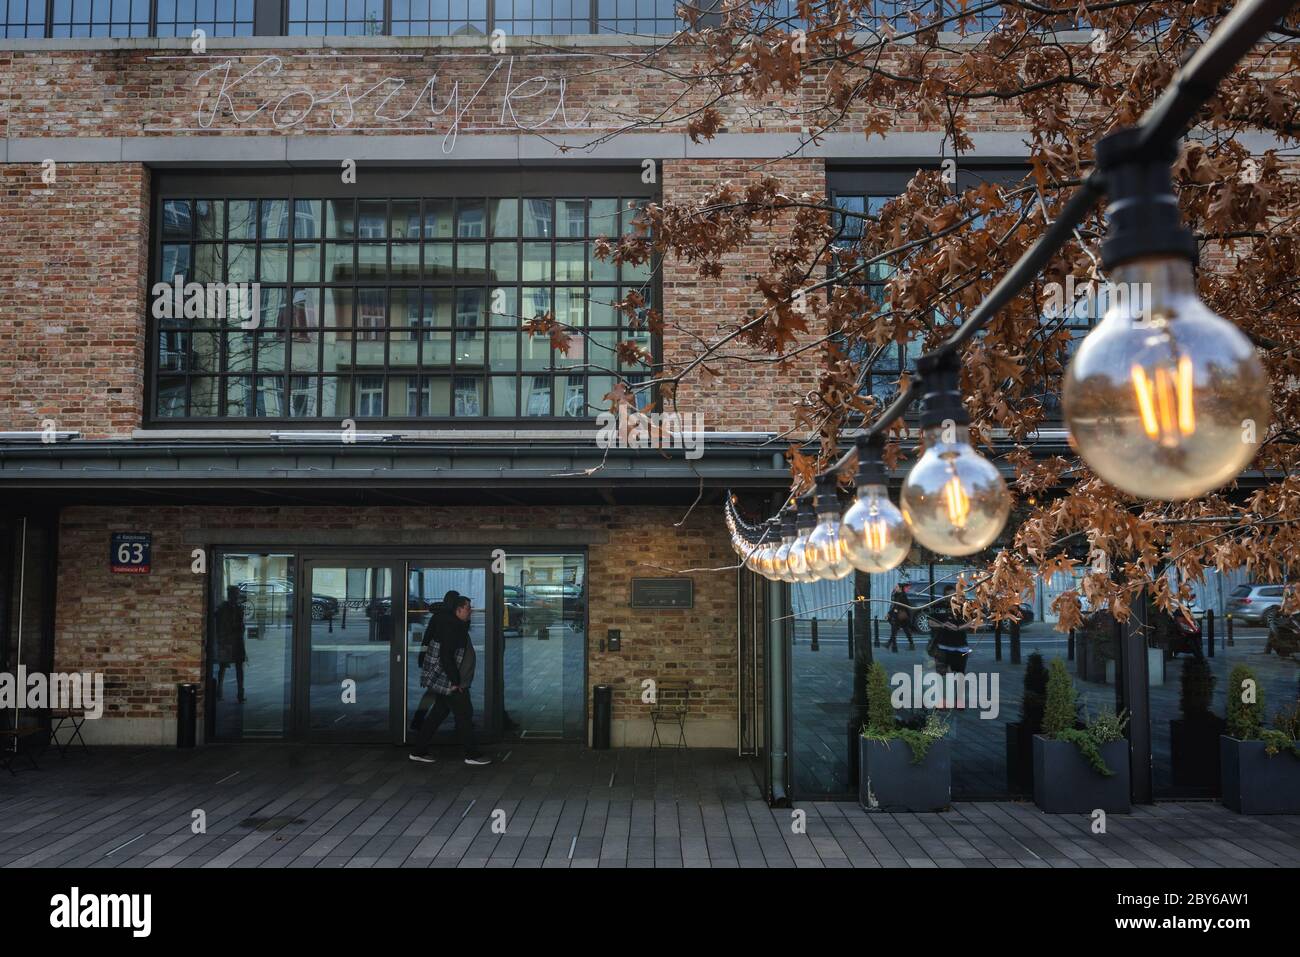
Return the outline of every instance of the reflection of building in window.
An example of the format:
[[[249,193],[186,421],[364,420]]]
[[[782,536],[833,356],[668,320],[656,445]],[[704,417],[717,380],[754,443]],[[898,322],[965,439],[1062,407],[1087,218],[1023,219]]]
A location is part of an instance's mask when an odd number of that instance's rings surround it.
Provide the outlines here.
[[[421,416],[427,416],[430,411],[431,392],[428,377],[410,377],[407,381],[406,393],[407,397],[407,408],[410,414]]]
[[[457,377],[455,381],[454,391],[455,415],[460,416],[478,416],[482,415],[481,406],[481,379]]]
[[[652,304],[658,293],[650,267],[601,262],[594,257],[595,236],[614,234],[643,199],[616,196],[576,198],[490,197],[359,199],[181,199],[159,196],[161,222],[154,261],[191,279],[231,281],[234,275],[261,283],[261,326],[256,330],[213,332],[200,350],[193,321],[155,322],[150,330],[156,416],[226,418],[331,416],[352,410],[351,393],[362,381],[330,374],[357,371],[382,381],[383,415],[539,417],[592,415],[588,403],[609,393],[623,374],[643,383],[652,364],[615,360],[614,350],[621,339],[652,350],[654,337],[625,320],[611,304],[639,289]],[[571,354],[553,356],[548,335],[530,336],[519,321],[549,315],[575,332]],[[440,377],[405,404],[409,370],[416,366],[425,371],[460,369],[464,383]],[[489,261],[496,277],[490,289],[480,283]],[[486,314],[490,293],[503,293],[492,317]],[[372,410],[377,399],[357,394],[357,402]],[[587,339],[598,349],[588,367]],[[357,261],[368,278],[358,289]]]
[[[358,381],[357,394],[357,414],[361,416],[381,416],[383,412],[383,376],[361,376]]]

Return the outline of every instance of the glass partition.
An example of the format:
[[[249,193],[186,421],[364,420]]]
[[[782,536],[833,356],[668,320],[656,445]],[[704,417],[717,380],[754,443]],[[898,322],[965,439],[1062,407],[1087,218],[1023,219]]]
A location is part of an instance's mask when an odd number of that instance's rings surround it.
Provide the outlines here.
[[[585,655],[586,599],[585,557],[581,554],[513,556],[507,559],[503,592],[505,731],[522,738],[585,738]]]

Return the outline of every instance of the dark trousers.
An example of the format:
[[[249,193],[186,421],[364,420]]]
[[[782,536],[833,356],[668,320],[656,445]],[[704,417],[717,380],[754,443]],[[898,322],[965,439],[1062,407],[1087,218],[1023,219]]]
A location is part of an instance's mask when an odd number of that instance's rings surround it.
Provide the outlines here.
[[[891,619],[890,624],[890,635],[885,647],[898,652],[897,635],[900,630],[905,633],[909,644],[909,648],[914,648],[914,643],[911,622],[899,622]]]
[[[233,663],[236,676],[238,694],[241,700],[244,698],[244,664],[240,661]],[[217,683],[217,698],[222,697],[224,681],[227,670],[231,663],[220,663]]]
[[[440,694],[433,694],[434,703],[431,711],[426,716],[414,743],[413,753],[423,755],[427,753],[433,737],[449,713],[454,716],[456,731],[465,750],[466,757],[475,757],[479,756],[473,725],[473,709],[469,694],[465,690],[444,695]]]

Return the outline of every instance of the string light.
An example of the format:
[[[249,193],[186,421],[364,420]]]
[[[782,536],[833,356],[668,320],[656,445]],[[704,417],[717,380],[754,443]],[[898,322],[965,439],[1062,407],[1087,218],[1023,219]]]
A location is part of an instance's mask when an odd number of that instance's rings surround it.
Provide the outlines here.
[[[797,535],[788,552],[788,569],[791,581],[801,583],[810,583],[818,580],[818,576],[810,570],[807,559],[807,549],[809,537],[816,526],[816,519],[811,507],[811,496],[805,495],[799,498],[796,520]]]
[[[881,453],[882,441],[878,438],[871,442],[859,441],[858,448],[857,499],[844,515],[841,533],[847,558],[855,569],[870,573],[885,572],[901,564],[911,549],[912,534],[901,512],[889,499]]]
[[[1265,371],[1252,342],[1233,325],[1208,309],[1196,293],[1193,269],[1197,248],[1194,236],[1180,224],[1169,169],[1174,153],[1172,147],[1153,155],[1140,153],[1136,130],[1126,130],[1103,139],[1097,146],[1097,163],[1107,176],[1110,231],[1102,247],[1102,261],[1112,279],[1106,285],[1109,303],[1101,322],[1083,341],[1067,370],[1061,394],[1072,446],[1098,476],[1125,492],[1164,501],[1194,498],[1232,481],[1252,459],[1269,422],[1271,404]]]
[[[854,571],[844,547],[841,524],[840,509],[835,478],[831,476],[818,481],[814,503],[817,523],[809,536],[805,551],[805,558],[809,573],[822,580],[840,580]]]
[[[1010,513],[1011,499],[1000,471],[970,446],[969,421],[958,387],[959,369],[953,355],[926,356],[919,364],[924,384],[920,422],[926,449],[904,482],[900,496],[902,512],[916,540],[933,551],[946,555],[963,556],[977,553],[992,544],[1002,530]]]
[[[833,476],[859,454],[859,497],[838,526],[838,538],[853,567],[869,572],[895,567],[907,554],[906,533],[934,552],[957,556],[972,555],[996,541],[1009,515],[1011,499],[1000,472],[970,447],[968,418],[957,387],[960,350],[1037,277],[1054,256],[1071,241],[1102,195],[1110,193],[1110,233],[1102,247],[1102,261],[1120,295],[1112,298],[1102,322],[1083,342],[1063,378],[1062,397],[1071,445],[1095,473],[1118,488],[1146,498],[1170,501],[1195,497],[1233,480],[1251,461],[1268,427],[1271,408],[1265,371],[1250,339],[1199,301],[1192,270],[1197,254],[1193,235],[1181,226],[1169,169],[1187,129],[1220,84],[1292,6],[1292,0],[1243,0],[1199,47],[1136,127],[1104,137],[1096,149],[1097,166],[1052,217],[1046,229],[945,342],[917,361],[918,374],[866,431],[854,452],[847,453],[820,478]],[[894,518],[881,472],[862,482],[862,456],[923,390],[923,455],[906,479],[900,495],[902,522]],[[803,498],[798,518],[799,536],[788,547],[785,580],[808,581],[807,539],[818,523]]]

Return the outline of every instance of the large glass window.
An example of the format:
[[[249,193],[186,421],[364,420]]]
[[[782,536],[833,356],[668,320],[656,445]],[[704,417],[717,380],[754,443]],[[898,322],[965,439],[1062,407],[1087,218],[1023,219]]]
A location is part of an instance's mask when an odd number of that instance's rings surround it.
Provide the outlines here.
[[[0,0],[0,38],[23,38],[34,37],[39,38],[45,36],[46,0]]]
[[[150,0],[54,0],[51,37],[59,38],[124,37],[144,37],[150,35]]]
[[[157,0],[157,35],[163,37],[189,37],[195,29],[201,29],[210,37],[252,36],[254,27],[254,0]]]
[[[344,419],[583,417],[597,414],[617,381],[642,384],[652,372],[658,349],[646,325],[646,311],[656,300],[653,270],[596,258],[596,239],[630,230],[644,198],[615,195],[543,197],[491,196],[361,198],[203,198],[163,195],[155,254],[155,278],[166,283],[259,284],[257,318],[235,308],[184,310],[188,315],[152,319],[156,378],[152,412],[157,419]],[[636,291],[646,304],[630,318],[615,305]],[[556,346],[542,321],[549,315],[568,340],[567,351]]]

